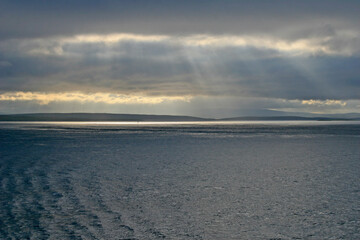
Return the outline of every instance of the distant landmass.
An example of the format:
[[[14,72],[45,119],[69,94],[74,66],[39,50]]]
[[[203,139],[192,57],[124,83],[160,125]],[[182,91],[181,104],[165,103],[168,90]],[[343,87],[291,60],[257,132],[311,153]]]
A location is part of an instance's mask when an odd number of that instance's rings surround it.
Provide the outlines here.
[[[310,117],[290,116],[274,116],[258,117],[254,117],[251,116],[247,117],[240,117],[230,118],[220,119],[223,121],[307,121],[305,120],[312,121],[326,121],[345,120],[358,120],[360,119],[344,118],[339,118],[319,117]]]
[[[196,117],[186,116],[162,115],[131,114],[118,114],[96,113],[35,113],[33,114],[18,114],[4,115],[0,115],[0,121],[203,121],[214,120],[210,119]]]
[[[0,121],[140,121],[152,121],[156,122],[167,121],[293,121],[300,120],[304,121],[308,120],[317,121],[348,120],[360,120],[360,116],[355,114],[351,114],[350,117],[325,117],[319,116],[313,117],[291,116],[251,116],[228,118],[222,118],[218,119],[212,118],[204,118],[188,116],[164,115],[131,114],[118,114],[96,113],[34,113],[30,114],[6,114],[0,115]]]

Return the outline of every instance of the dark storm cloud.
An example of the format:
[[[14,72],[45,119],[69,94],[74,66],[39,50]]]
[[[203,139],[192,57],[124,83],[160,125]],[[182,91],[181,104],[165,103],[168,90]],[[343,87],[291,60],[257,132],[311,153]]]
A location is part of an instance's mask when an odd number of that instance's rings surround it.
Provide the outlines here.
[[[336,110],[350,105],[349,109],[356,109],[360,95],[360,24],[360,1],[337,1],[333,0],[319,1],[253,1],[207,0],[191,1],[165,0],[161,1],[135,0],[111,1],[107,0],[55,1],[35,1],[3,0],[0,4],[0,101],[22,109],[17,103],[9,103],[16,92],[26,92],[18,98],[31,100],[27,106],[33,110],[36,99],[45,98],[47,93],[65,93],[51,98],[59,99],[69,92],[78,92],[79,99],[90,93],[103,93],[104,100],[88,106],[89,112],[113,99],[109,94],[123,94],[154,97],[162,96],[185,97],[183,105],[176,104],[184,113],[199,112],[202,106],[208,106],[208,112],[214,111],[215,115],[228,107],[228,112],[240,113],[238,106],[242,105],[242,109],[300,109],[321,111],[321,109]],[[148,108],[155,112],[164,113],[175,106],[163,103],[161,107]],[[58,103],[54,108],[69,109],[69,103]],[[123,108],[128,112],[132,112],[133,106]],[[43,104],[56,104],[42,99]],[[192,107],[186,102],[190,95]],[[140,101],[159,101],[150,98]],[[345,101],[352,101],[356,103],[346,105]]]
[[[298,30],[308,34],[319,32],[326,34],[332,34],[332,29],[339,27],[359,30],[360,17],[358,13],[360,6],[360,1],[337,1],[333,0],[315,1],[299,1],[295,0],[283,1],[253,1],[215,0],[184,1],[172,0],[153,1],[143,0],[123,0],[119,1],[99,0],[90,0],[72,1],[68,0],[56,1],[32,0],[34,1],[4,0],[0,2],[0,38],[7,38],[40,37],[58,35],[70,35],[82,33],[98,33],[129,32],[143,34],[168,34],[172,35],[208,33],[215,34],[274,34],[285,37],[304,37],[298,35]]]
[[[170,39],[157,42],[144,42],[130,41],[118,42],[108,45],[101,43],[64,43],[58,47],[58,43],[49,43],[45,46],[37,42],[27,45],[16,42],[15,46],[4,49],[0,60],[11,63],[11,67],[0,70],[0,90],[5,91],[77,91],[94,92],[99,91],[128,93],[145,93],[149,95],[192,95],[225,96],[239,96],[293,99],[360,99],[360,82],[358,78],[360,74],[360,58],[356,56],[352,57],[325,55],[292,55],[275,49],[235,46],[223,46],[219,47],[207,46],[185,46],[174,42]]]

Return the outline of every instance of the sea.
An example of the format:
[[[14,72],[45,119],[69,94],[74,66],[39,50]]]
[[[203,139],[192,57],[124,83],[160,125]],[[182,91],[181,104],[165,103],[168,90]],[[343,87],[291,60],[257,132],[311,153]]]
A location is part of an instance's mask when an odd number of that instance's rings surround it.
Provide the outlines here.
[[[151,239],[261,239],[272,240],[295,239],[360,239],[360,121],[288,121],[268,122],[0,122],[0,239],[134,239],[144,240]]]

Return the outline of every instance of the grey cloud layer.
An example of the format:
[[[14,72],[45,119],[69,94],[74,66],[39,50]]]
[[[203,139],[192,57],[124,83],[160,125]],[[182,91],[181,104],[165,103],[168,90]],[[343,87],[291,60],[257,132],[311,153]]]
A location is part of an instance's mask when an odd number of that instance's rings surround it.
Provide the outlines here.
[[[82,33],[96,33],[133,32],[141,34],[167,34],[172,35],[208,33],[215,34],[274,34],[288,38],[293,37],[301,38],[306,34],[332,34],[331,28],[354,29],[359,30],[360,17],[358,13],[360,6],[359,1],[346,1],[326,0],[310,1],[306,0],[270,1],[200,0],[196,1],[160,0],[151,1],[145,0],[123,0],[119,1],[113,0],[79,0],[75,1],[65,0],[60,1],[24,0],[3,0],[0,4],[0,38],[7,38],[40,37],[59,35],[70,35]],[[312,31],[320,27],[324,30]]]
[[[0,4],[0,93],[11,92],[64,92],[79,91],[85,93],[98,92],[155,96],[192,96],[191,108],[187,102],[148,107],[122,106],[124,111],[131,112],[150,110],[154,113],[168,113],[169,109],[181,109],[181,113],[193,114],[200,110],[219,113],[224,109],[230,113],[241,113],[240,109],[302,109],[306,111],[343,111],[340,109],[356,110],[360,96],[360,1],[338,1],[334,0],[304,1],[293,0],[283,1],[265,1],[205,0],[193,1],[163,0],[159,1],[137,0],[112,1],[108,0],[72,0],[52,1],[2,0]],[[22,103],[8,102],[4,109],[39,109],[35,102]],[[72,103],[49,103],[57,109],[71,109]],[[87,110],[106,109],[103,105],[88,103]],[[332,102],[325,104],[327,99],[347,101],[347,106]],[[300,101],[309,99],[322,100],[311,105]],[[115,106],[109,106],[109,111],[115,111]],[[47,111],[50,106],[40,106]],[[216,111],[213,106],[219,106]]]
[[[0,61],[4,64],[0,65],[0,90],[5,91],[79,91],[92,92],[101,91],[127,93],[144,93],[150,95],[180,95],[249,96],[292,99],[360,99],[360,67],[360,57],[356,54],[352,56],[330,55],[321,52],[317,53],[295,54],[275,49],[250,46],[185,45],[173,38],[157,41],[121,40],[112,43],[100,42],[67,42],[60,39],[16,40],[3,41],[0,45],[1,52]]]

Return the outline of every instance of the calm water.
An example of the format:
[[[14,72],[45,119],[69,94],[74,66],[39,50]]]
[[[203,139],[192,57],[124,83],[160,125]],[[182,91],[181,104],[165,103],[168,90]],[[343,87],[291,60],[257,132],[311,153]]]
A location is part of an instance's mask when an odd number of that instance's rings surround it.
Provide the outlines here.
[[[360,123],[350,122],[284,122],[260,123],[199,124],[135,124],[23,123],[0,123],[0,239],[360,239]]]

